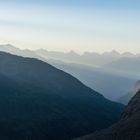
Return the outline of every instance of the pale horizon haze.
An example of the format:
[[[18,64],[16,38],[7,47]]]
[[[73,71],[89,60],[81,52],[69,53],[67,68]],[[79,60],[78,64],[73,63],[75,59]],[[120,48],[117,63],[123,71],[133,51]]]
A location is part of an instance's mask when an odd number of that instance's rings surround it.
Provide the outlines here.
[[[92,52],[103,52],[112,50],[116,50],[122,52],[128,51],[134,53],[140,53],[140,17],[139,19],[140,11],[140,0],[120,0],[116,1],[110,0],[70,0],[72,1],[64,0],[4,0],[0,0],[0,44],[11,44],[22,49],[36,49],[43,48],[52,51],[60,51],[67,52],[71,50],[81,53],[85,51]]]

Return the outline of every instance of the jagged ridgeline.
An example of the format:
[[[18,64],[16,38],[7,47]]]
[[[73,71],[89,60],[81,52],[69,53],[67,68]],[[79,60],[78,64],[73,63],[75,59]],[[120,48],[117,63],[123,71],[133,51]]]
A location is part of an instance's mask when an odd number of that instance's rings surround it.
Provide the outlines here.
[[[69,140],[73,138],[88,134],[96,130],[107,127],[118,120],[122,111],[124,107],[123,105],[110,101],[106,99],[101,95],[95,91],[87,87],[78,80],[70,75],[64,72],[59,70],[52,66],[46,63],[36,59],[29,58],[25,58],[8,54],[9,53],[0,52],[0,110],[1,114],[0,121],[0,139],[3,140],[65,140]]]

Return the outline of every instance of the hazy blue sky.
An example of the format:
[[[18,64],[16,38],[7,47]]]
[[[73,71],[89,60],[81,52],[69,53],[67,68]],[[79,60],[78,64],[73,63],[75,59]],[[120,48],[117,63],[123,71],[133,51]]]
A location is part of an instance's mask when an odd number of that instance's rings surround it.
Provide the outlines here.
[[[0,0],[0,43],[11,43],[17,46],[17,47],[34,49],[39,48],[45,48],[49,50],[65,51],[74,50],[78,52],[89,51],[97,51],[101,52],[110,50],[115,49],[122,52],[125,51],[131,51],[135,53],[140,53],[140,0]]]

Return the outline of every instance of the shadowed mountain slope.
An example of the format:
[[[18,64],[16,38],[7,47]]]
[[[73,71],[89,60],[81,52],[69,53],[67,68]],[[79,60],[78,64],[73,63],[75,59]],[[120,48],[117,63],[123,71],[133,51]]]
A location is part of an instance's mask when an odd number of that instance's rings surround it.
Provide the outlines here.
[[[87,134],[99,129],[104,128],[110,125],[114,122],[117,121],[124,107],[120,104],[115,103],[110,101],[106,99],[101,95],[95,91],[87,87],[78,80],[72,76],[42,61],[35,59],[16,56],[6,53],[0,52],[0,110],[1,114],[0,121],[0,139],[9,140],[28,140],[26,139],[35,140],[68,140],[72,138]]]
[[[107,98],[111,100],[117,101],[115,100],[117,100],[128,92],[132,84],[136,82],[138,80],[131,78],[127,77],[117,74],[115,74],[100,68],[91,67],[83,65],[71,63],[64,63],[57,61],[53,60],[49,60],[49,63],[62,70],[73,75],[73,76],[77,78],[81,81],[86,85],[87,85],[91,88],[99,92]]]
[[[79,140],[139,140],[140,138],[140,91],[138,91],[138,92],[132,99],[129,103],[124,112],[122,116],[120,121],[109,128],[102,131],[95,132],[93,135],[86,136],[82,138],[76,139]]]

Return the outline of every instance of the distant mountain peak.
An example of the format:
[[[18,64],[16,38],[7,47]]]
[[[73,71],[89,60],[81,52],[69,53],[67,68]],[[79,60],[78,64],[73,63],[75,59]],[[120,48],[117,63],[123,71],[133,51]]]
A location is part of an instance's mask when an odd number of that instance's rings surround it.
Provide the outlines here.
[[[72,50],[67,54],[74,55],[79,55],[73,50]]]
[[[15,45],[9,44],[1,44],[0,47],[9,48],[18,48],[14,46]]]
[[[112,50],[111,53],[117,54],[121,54],[117,51],[115,50]]]
[[[133,53],[129,52],[125,52],[121,55],[128,57],[131,57],[135,56]]]
[[[0,45],[0,51],[7,52],[11,53],[12,54],[18,53],[20,50],[21,52],[21,50],[13,45],[9,44],[2,44],[4,45]]]
[[[114,50],[113,50],[109,52],[105,52],[101,55],[105,55],[116,56],[120,56],[120,53],[118,51]]]
[[[100,54],[96,52],[84,52],[82,56],[92,56],[93,55],[100,56]]]

